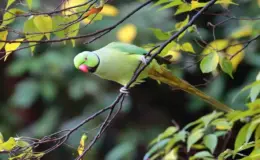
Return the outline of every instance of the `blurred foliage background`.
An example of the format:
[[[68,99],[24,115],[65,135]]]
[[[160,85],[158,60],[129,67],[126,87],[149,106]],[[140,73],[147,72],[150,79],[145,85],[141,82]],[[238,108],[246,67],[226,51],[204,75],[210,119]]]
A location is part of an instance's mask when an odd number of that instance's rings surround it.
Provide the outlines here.
[[[11,55],[7,61],[0,61],[0,130],[6,138],[14,135],[27,136],[39,138],[62,129],[70,128],[96,111],[112,103],[118,93],[119,85],[99,78],[91,74],[86,75],[76,70],[73,65],[73,57],[78,53],[85,50],[95,50],[113,41],[122,41],[131,43],[141,46],[158,41],[150,28],[159,28],[166,31],[172,29],[176,22],[185,19],[186,13],[174,17],[172,8],[158,12],[148,6],[135,14],[117,28],[105,36],[90,44],[84,46],[83,41],[78,40],[74,48],[69,42],[65,46],[61,43],[52,45],[44,44],[37,47],[33,57],[28,49],[22,50]],[[150,79],[146,82],[132,89],[124,104],[123,109],[113,122],[108,130],[90,152],[87,159],[96,160],[104,159],[108,160],[125,159],[134,160],[142,159],[148,143],[168,126],[176,123],[182,126],[211,111],[211,108],[197,98],[180,91],[172,89],[165,85],[160,85]],[[250,82],[254,81],[260,67],[260,51],[259,40],[251,43],[245,51],[245,56],[234,75],[233,81],[227,74],[222,74],[199,88],[216,98],[237,109],[245,109],[246,93],[238,97],[234,103],[230,102],[237,91]],[[124,0],[126,1],[114,0],[103,14],[104,18],[85,28],[81,32],[86,33],[107,27],[113,24],[140,5],[140,1]],[[177,54],[177,63],[171,67],[174,73],[195,85],[204,84],[204,79],[210,79],[212,74],[202,74],[197,63],[198,58],[184,53]],[[48,155],[42,159],[72,159],[77,156],[77,147],[82,134],[95,135],[97,126],[101,124],[106,116],[102,115],[89,123],[72,135],[68,142],[63,147]],[[238,6],[232,6],[230,12],[237,17],[259,17],[259,0],[240,0]],[[226,17],[205,14],[201,16],[196,23],[199,28],[200,33],[207,42],[213,41],[212,27],[207,26],[208,21],[215,25]],[[216,28],[216,39],[225,39],[231,32],[241,28],[245,25],[251,24],[246,21],[232,20]],[[33,5],[34,10],[49,10],[55,8],[59,2],[47,0],[34,0]],[[193,41],[197,34],[189,34],[184,40],[192,43],[196,53],[200,53],[203,49]],[[11,26],[18,27],[24,24],[19,21]],[[217,13],[221,11],[220,7],[214,7],[213,11]],[[6,1],[1,1],[0,4],[3,9]],[[0,155],[0,159],[5,159],[2,155]]]

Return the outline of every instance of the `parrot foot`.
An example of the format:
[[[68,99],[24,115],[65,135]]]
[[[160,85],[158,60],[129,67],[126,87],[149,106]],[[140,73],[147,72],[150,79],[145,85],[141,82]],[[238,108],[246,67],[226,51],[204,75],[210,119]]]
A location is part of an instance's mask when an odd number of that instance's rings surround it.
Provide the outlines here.
[[[125,86],[120,88],[120,92],[125,94],[129,94],[129,91]]]
[[[142,56],[141,58],[141,62],[146,65],[147,65],[147,60],[145,56]]]

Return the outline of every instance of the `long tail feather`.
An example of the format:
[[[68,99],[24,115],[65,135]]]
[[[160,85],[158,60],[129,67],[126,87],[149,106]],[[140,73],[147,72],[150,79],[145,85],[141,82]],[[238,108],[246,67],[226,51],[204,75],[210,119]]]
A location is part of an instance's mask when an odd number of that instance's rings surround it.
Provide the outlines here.
[[[157,67],[157,69],[152,68],[148,70],[149,77],[155,80],[158,80],[163,83],[167,84],[172,87],[176,87],[191,94],[195,95],[199,97],[203,100],[208,103],[214,107],[218,109],[227,112],[229,112],[234,111],[226,105],[220,102],[212,97],[209,96],[204,93],[187,82],[175,76],[165,68],[164,67],[160,67],[159,71]]]

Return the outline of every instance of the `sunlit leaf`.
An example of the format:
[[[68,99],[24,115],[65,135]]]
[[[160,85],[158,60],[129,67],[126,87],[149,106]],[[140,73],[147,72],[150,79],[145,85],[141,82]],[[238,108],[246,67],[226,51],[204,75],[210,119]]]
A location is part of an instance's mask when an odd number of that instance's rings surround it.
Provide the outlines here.
[[[176,12],[175,11],[175,15],[176,15],[186,12],[191,11],[191,5],[187,3],[182,3],[184,4],[179,5]]]
[[[191,10],[193,10],[197,8],[201,8],[205,6],[206,5],[208,4],[204,2],[199,2],[195,0],[192,0],[191,3]]]
[[[153,144],[158,142],[172,135],[179,130],[177,129],[179,128],[172,126],[170,127],[169,127],[162,133],[158,135],[158,137],[153,140],[150,144],[150,145],[154,145]]]
[[[19,47],[21,43],[19,43],[21,42],[24,40],[22,39],[17,39],[14,41],[21,41],[20,42],[18,42],[16,42],[6,43],[5,48],[6,54],[4,60],[5,61],[6,61],[9,55]]]
[[[14,8],[13,8],[9,10],[4,13],[2,23],[0,27],[1,28],[6,26],[14,21],[17,15],[24,13],[24,11],[20,9]]]
[[[40,32],[38,28],[36,26],[33,20],[34,18],[35,17],[31,17],[26,21],[24,23],[24,33],[28,34],[24,37],[26,37],[26,40],[31,41],[37,41],[41,40],[44,36],[44,32],[43,34],[34,34],[30,35],[30,33],[38,33]],[[33,45],[36,45],[36,42],[29,42],[30,47],[31,46],[30,48],[32,53],[34,52],[35,46]]]
[[[159,11],[170,8],[176,6],[180,5],[184,3],[182,0],[175,0],[169,3],[170,4],[165,5],[159,9]]]
[[[3,41],[5,41],[7,37],[8,33],[8,31],[4,31],[0,32],[0,39]],[[5,43],[6,42],[0,42],[0,50],[4,47]]]
[[[53,27],[52,26],[52,18],[50,16],[46,15],[38,15],[40,16],[35,16],[33,20],[36,27],[37,27],[39,31],[45,33],[46,36],[49,41],[50,38],[50,33],[48,32],[51,32]]]
[[[133,41],[136,37],[137,33],[137,29],[135,25],[131,24],[127,24],[125,25],[119,29],[119,31],[117,33],[117,39],[122,42],[129,43],[133,42]]]
[[[29,9],[32,9],[32,0],[26,0],[27,4]]]
[[[243,26],[237,29],[232,32],[230,37],[235,38],[233,39],[237,39],[245,37],[251,36],[253,31],[252,28],[252,26],[250,25],[247,25]]]
[[[226,73],[232,78],[233,78],[232,72],[233,70],[232,64],[230,60],[226,58],[222,58],[220,61],[220,65],[222,70]]]
[[[83,152],[85,147],[85,142],[87,139],[88,138],[86,134],[83,134],[81,137],[80,143],[77,150],[79,155],[82,155]]]
[[[72,25],[65,29],[65,36],[68,37],[73,37],[77,35],[79,31],[80,26],[80,22],[77,22],[73,24]],[[73,23],[74,21],[78,19],[78,16],[76,15],[71,15],[73,16],[68,16],[66,19],[67,23],[69,22]],[[76,40],[72,39],[71,38],[72,46],[75,47],[75,41]]]
[[[191,44],[192,43],[185,42],[187,43],[182,44],[181,46],[181,50],[186,51],[184,52],[188,52],[195,53],[195,52]]]
[[[226,52],[228,56],[226,57],[229,58],[232,56],[234,56],[231,60],[232,66],[235,71],[237,68],[237,67],[243,59],[245,54],[243,49],[243,45],[241,44],[238,43],[240,42],[234,42],[229,45],[233,45],[235,46],[228,47]],[[237,44],[239,45],[235,45],[233,44]]]
[[[187,145],[187,151],[189,152],[192,145],[194,144],[202,138],[204,134],[204,129],[199,129],[193,132],[188,136]]]
[[[9,6],[15,2],[15,0],[8,0],[7,3],[6,8],[4,9],[8,9]]]
[[[16,142],[14,138],[12,137],[11,137],[5,142],[0,144],[0,151],[10,151],[16,146]]]
[[[237,96],[241,94],[243,92],[256,86],[260,85],[260,80],[259,80],[257,81],[256,81],[246,86],[236,94],[232,100],[233,102],[237,97]]]
[[[101,14],[107,16],[117,16],[119,12],[119,10],[114,6],[109,4],[105,4],[103,7],[103,8],[100,13]]]
[[[256,140],[260,139],[260,124],[258,124],[258,125],[255,132],[255,140]]]
[[[54,16],[53,19],[53,31],[54,31],[53,33],[59,38],[65,38],[65,29],[63,29],[64,27],[65,22],[66,24],[65,20],[67,20],[63,17],[65,16],[61,16],[57,15],[58,16]]]
[[[248,129],[250,125],[250,123],[246,124],[245,124],[240,130],[237,136],[236,137],[235,144],[234,146],[235,150],[236,150],[245,143]]]
[[[213,134],[208,134],[210,135],[206,135],[203,139],[203,142],[207,148],[212,152],[210,153],[214,153],[215,149],[217,145],[218,140],[217,136]]]
[[[178,155],[179,147],[176,147],[174,148],[167,154],[163,157],[163,160],[178,160]]]
[[[152,157],[150,156],[156,152],[161,149],[168,143],[169,139],[165,139],[157,143],[150,149],[149,150],[145,155],[143,159],[147,160],[149,157]]]
[[[216,52],[212,52],[214,53],[209,54],[203,58],[200,64],[200,68],[203,73],[208,73],[213,71],[216,70],[219,60],[219,56]]]

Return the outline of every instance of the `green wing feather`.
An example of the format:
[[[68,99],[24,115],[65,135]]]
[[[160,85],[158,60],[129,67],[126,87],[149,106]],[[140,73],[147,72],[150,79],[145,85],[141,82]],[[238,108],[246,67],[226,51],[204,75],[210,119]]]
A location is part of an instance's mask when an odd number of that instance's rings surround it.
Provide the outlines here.
[[[147,52],[146,50],[140,47],[138,47],[134,45],[125,43],[117,42],[113,42],[111,43],[104,47],[106,47],[113,48],[118,50],[124,53],[133,54],[145,55]]]

